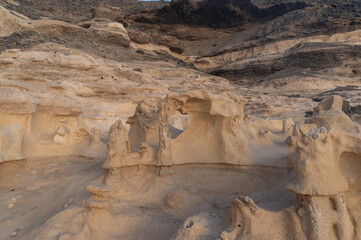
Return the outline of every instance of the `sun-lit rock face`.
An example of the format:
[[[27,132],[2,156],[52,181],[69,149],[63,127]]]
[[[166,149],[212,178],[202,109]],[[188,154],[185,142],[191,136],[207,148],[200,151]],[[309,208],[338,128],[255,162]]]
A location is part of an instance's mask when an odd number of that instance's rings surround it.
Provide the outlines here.
[[[315,126],[306,126],[302,125],[296,127],[297,135],[296,143],[291,140],[290,144],[295,146],[295,151],[291,153],[294,166],[298,178],[288,186],[288,189],[296,193],[307,195],[331,195],[346,191],[348,190],[348,184],[345,178],[341,173],[339,167],[339,159],[342,153],[349,150],[341,145],[344,145],[341,141],[345,139],[340,136],[343,133],[338,129],[315,128]],[[344,146],[351,144],[347,143]]]
[[[24,132],[23,128],[18,124],[13,124],[0,128],[0,162],[3,162],[13,160],[20,160],[25,158],[25,156],[22,151],[22,148]]]
[[[302,206],[299,210],[303,229],[306,235],[310,239],[329,239],[335,237],[338,239],[355,239],[354,230],[357,226],[353,225],[349,214],[347,210],[347,204],[351,204],[345,198],[345,194],[349,189],[349,183],[347,180],[352,172],[346,172],[342,170],[341,156],[345,153],[351,153],[357,156],[361,156],[361,135],[360,126],[351,121],[347,115],[342,111],[343,99],[337,96],[333,96],[324,100],[315,108],[313,117],[307,121],[314,124],[299,125],[295,127],[296,136],[291,136],[286,140],[290,146],[290,151],[289,155],[297,178],[287,186],[287,190],[291,191],[298,195]],[[336,233],[331,230],[332,228],[336,228]],[[331,207],[326,203],[331,201]]]
[[[219,94],[212,94],[204,90],[190,92],[186,94],[170,94],[162,100],[157,99],[142,101],[136,109],[134,116],[128,119],[127,123],[130,124],[129,139],[121,122],[117,121],[110,130],[108,148],[110,149],[107,160],[113,155],[122,162],[121,166],[140,165],[138,164],[165,166],[184,164],[210,164],[223,163],[239,165],[252,163],[269,164],[278,160],[279,153],[269,152],[267,162],[259,156],[256,149],[260,149],[263,145],[272,144],[276,141],[270,132],[259,129],[251,123],[245,121],[243,110],[245,100],[229,93]],[[185,118],[189,118],[190,122],[185,130],[179,129],[171,125],[171,119],[176,113]]]
[[[300,125],[295,127],[296,135],[288,138],[287,141],[291,149],[289,154],[298,178],[288,186],[288,189],[296,193],[307,195],[334,195],[348,190],[348,183],[345,176],[341,173],[340,164],[340,158],[343,153],[351,153],[360,154],[361,130],[359,125],[354,123],[342,110],[343,102],[343,98],[336,96],[332,96],[322,101],[314,110],[314,115],[307,122],[311,124]]]
[[[342,127],[346,131],[351,133],[355,132],[356,134],[360,132],[359,126],[352,122],[350,118],[346,114],[344,111],[344,107],[347,103],[339,96],[332,96],[325,99],[314,109],[314,113],[312,117],[306,121],[307,123],[311,123],[328,128],[332,128],[334,126],[338,126]]]
[[[229,84],[223,79],[219,78],[218,84],[192,70],[178,68],[171,64],[157,62],[137,64],[138,68],[134,68],[134,63],[126,64],[100,58],[96,58],[84,52],[69,48],[59,44],[45,43],[26,51],[18,49],[10,49],[0,53],[0,127],[18,123],[24,130],[23,152],[27,157],[54,156],[74,154],[80,154],[88,156],[97,156],[105,154],[105,144],[100,139],[107,136],[110,127],[119,116],[124,120],[133,113],[139,99],[152,96],[158,98],[166,94],[168,87],[179,88],[181,84],[184,89],[205,88],[213,89],[216,85],[223,86],[219,89],[229,89]],[[99,22],[90,23],[102,29]],[[185,81],[184,77],[194,78],[194,81]],[[119,25],[114,26],[118,30]],[[156,80],[162,79],[161,83]]]
[[[342,111],[343,98],[331,97],[321,102],[315,109],[313,118],[308,121],[318,123],[296,125],[290,120],[284,121],[281,134],[292,134],[285,140],[289,147],[288,159],[294,172],[294,180],[287,185],[286,189],[297,195],[299,203],[294,203],[278,212],[269,211],[258,206],[251,197],[241,196],[234,200],[223,219],[215,218],[206,210],[184,220],[184,224],[171,239],[205,239],[217,235],[217,231],[212,231],[218,223],[220,239],[229,240],[270,236],[274,238],[283,239],[291,233],[297,239],[329,239],[333,237],[340,239],[351,239],[355,237],[353,233],[354,226],[348,213],[346,204],[354,205],[354,199],[345,200],[345,193],[349,191],[348,172],[343,171],[340,161],[342,154],[346,152],[361,156],[360,141],[361,143],[360,131],[350,131],[350,125],[343,127],[337,119],[349,119]],[[129,138],[120,120],[111,127],[108,143],[109,152],[104,167],[108,170],[104,183],[113,187],[110,194],[117,198],[128,198],[121,189],[130,185],[122,183],[120,180],[135,173],[128,167],[137,166],[142,174],[148,178],[152,176],[145,166],[167,167],[188,164],[229,164],[236,166],[257,164],[250,146],[265,143],[259,140],[266,135],[251,135],[246,128],[271,127],[259,122],[251,124],[245,122],[243,114],[244,100],[228,94],[214,95],[204,91],[197,91],[181,95],[171,94],[162,100],[157,99],[140,103],[134,115],[128,121],[131,125],[130,132],[144,133],[142,138]],[[169,192],[165,201],[167,207],[178,210],[179,206],[187,206],[184,202],[185,198],[191,202],[200,200],[197,189],[193,188]],[[190,116],[190,125],[173,138],[171,132],[176,130],[169,123],[169,118],[177,111]],[[285,228],[285,222],[290,218],[293,231],[284,232],[276,230]],[[137,183],[136,192],[142,192],[147,183]],[[131,140],[139,142],[134,145],[141,147],[136,151],[131,151]],[[331,231],[333,225],[337,226],[337,234]],[[348,122],[355,127],[360,127],[351,121]],[[87,205],[92,209],[99,206]],[[174,174],[166,173],[163,177]],[[275,224],[273,219],[280,219]],[[291,127],[293,131],[285,130]],[[332,201],[332,206],[326,203]]]
[[[271,0],[177,0],[173,1],[103,0],[82,1],[68,0],[0,0],[0,239],[49,240],[147,239],[152,240],[238,240],[242,239],[319,240],[361,240],[361,207],[360,203],[361,161],[361,69],[360,65],[361,41],[361,3],[356,0],[333,1]]]
[[[8,36],[15,32],[17,32],[25,29],[29,27],[29,23],[31,20],[27,17],[18,13],[11,11],[10,11],[2,6],[0,6],[0,37]]]
[[[160,104],[164,104],[160,108],[160,115],[163,118],[160,124],[160,144],[159,161],[163,164],[210,163],[234,163],[249,162],[251,157],[246,140],[245,126],[243,118],[243,107],[246,102],[242,99],[230,94],[226,94],[218,96],[202,91],[189,93],[184,95],[170,95]],[[171,139],[168,124],[169,120],[169,116],[173,115],[177,110],[182,114],[188,114],[190,118],[190,123],[187,129],[176,138]],[[241,158],[236,152],[244,152]],[[198,140],[193,142],[196,135]],[[189,145],[190,141],[194,143]]]
[[[247,146],[246,137],[242,132],[245,127],[243,116],[243,106],[245,101],[234,96],[230,95],[213,95],[205,91],[197,91],[182,95],[176,94],[171,94],[162,100],[145,101],[139,104],[133,117],[129,118],[127,122],[131,125],[130,130],[130,142],[126,134],[125,128],[121,126],[121,121],[116,122],[110,130],[109,141],[110,151],[108,155],[108,160],[113,154],[119,156],[124,166],[136,165],[140,164],[171,165],[191,163],[223,163],[227,162],[236,164],[242,162],[249,162],[251,157]],[[189,116],[191,121],[186,130],[177,129],[169,124],[169,118],[177,112]],[[133,161],[130,153],[131,145],[133,150],[142,154],[142,162],[137,155]],[[154,160],[144,158],[144,154],[149,151],[158,153],[156,154],[146,154],[147,157],[154,158]],[[243,152],[242,158],[234,152]],[[194,141],[197,137],[198,141]]]
[[[111,215],[112,209],[119,209],[118,202],[133,200],[139,202],[136,196],[151,194],[150,189],[162,189],[160,194],[164,196],[164,202],[160,203],[164,211],[175,210],[189,211],[195,206],[205,201],[202,191],[196,186],[189,188],[183,187],[165,190],[179,178],[177,169],[189,165],[198,170],[226,164],[235,168],[245,166],[257,166],[257,162],[254,145],[276,147],[276,141],[261,141],[270,133],[260,129],[272,128],[272,122],[246,122],[243,113],[245,101],[230,94],[215,95],[204,91],[196,91],[185,94],[170,94],[162,100],[157,99],[141,102],[136,109],[134,116],[129,118],[131,138],[120,120],[114,123],[109,132],[107,158],[103,166],[107,171],[101,184],[95,183],[87,187],[92,196],[86,203],[92,214],[88,217],[87,226],[77,235],[81,240],[87,228],[99,231],[107,223],[117,221],[118,216]],[[355,215],[347,212],[347,205],[354,206],[356,198],[346,197],[349,190],[348,173],[343,170],[340,161],[344,152],[361,155],[359,132],[353,135],[333,120],[340,117],[343,113],[338,111],[339,107],[335,102],[343,99],[329,98],[321,102],[316,109],[323,109],[320,113],[316,110],[313,119],[319,119],[319,115],[325,116],[324,121],[333,123],[330,130],[321,125],[309,124],[294,125],[290,120],[284,121],[278,133],[286,138],[289,133],[292,134],[285,140],[290,147],[287,160],[287,152],[280,149],[284,157],[268,166],[274,168],[283,160],[291,163],[294,174],[292,181],[286,185],[286,189],[297,195],[297,202],[293,197],[289,204],[275,212],[259,206],[251,197],[239,196],[232,203],[230,207],[220,211],[223,202],[213,202],[217,205],[197,212],[192,216],[187,218],[177,232],[172,235],[170,239],[206,239],[211,237],[230,240],[246,238],[263,238],[268,237],[284,239],[291,234],[297,239],[325,239],[335,237],[341,239],[351,239],[355,237],[353,229],[359,225],[353,225],[351,221]],[[177,112],[190,117],[190,123],[183,132],[169,125],[169,119]],[[331,231],[333,225],[337,226],[337,234]],[[132,141],[136,141],[134,145],[136,150],[131,149]],[[170,131],[180,131],[173,136]],[[293,126],[294,131],[284,130]],[[136,132],[142,137],[134,138]],[[333,205],[328,205],[326,201],[331,201]],[[110,231],[117,232],[113,226]]]
[[[342,170],[344,162],[341,162],[342,154],[346,152],[354,154],[360,161],[361,151],[360,145],[361,139],[359,126],[352,122],[342,111],[342,97],[331,97],[324,100],[315,108],[314,115],[310,122],[317,122],[317,126],[313,124],[301,124],[294,127],[294,135],[288,137],[286,141],[290,147],[289,157],[292,163],[296,178],[285,188],[298,196],[300,208],[298,204],[278,212],[268,212],[258,208],[252,199],[243,196],[233,202],[229,211],[229,221],[226,221],[226,229],[221,233],[220,239],[264,238],[267,236],[273,238],[284,239],[288,237],[280,235],[280,231],[273,231],[268,228],[282,229],[282,220],[276,223],[273,219],[292,219],[291,224],[293,230],[291,234],[297,239],[357,239],[358,235],[354,232],[360,225],[352,223],[351,219],[354,219],[354,213],[350,213],[346,210],[359,201],[354,198],[346,198],[349,187],[348,180],[353,172]],[[353,126],[345,125],[338,120],[342,118]],[[266,234],[263,229],[268,229]]]
[[[67,216],[72,216],[76,230],[70,230],[74,239],[94,239],[98,236],[122,236],[125,232],[143,237],[150,234],[132,227],[124,228],[125,221],[149,221],[164,225],[164,230],[152,232],[151,239],[161,236],[176,240],[217,238],[224,240],[252,239],[257,238],[287,239],[290,235],[297,239],[357,239],[358,221],[352,220],[359,216],[359,212],[350,212],[346,210],[357,206],[357,180],[360,176],[355,173],[361,157],[361,147],[360,126],[352,121],[342,112],[343,98],[331,97],[324,100],[314,109],[314,116],[305,123],[296,123],[290,119],[282,121],[268,120],[252,121],[244,115],[245,100],[230,93],[213,94],[203,89],[181,94],[170,93],[164,98],[153,97],[139,103],[133,116],[128,118],[129,133],[121,120],[117,120],[110,128],[107,143],[108,152],[102,167],[106,172],[100,178],[87,184],[86,189],[91,195],[77,211],[68,212]],[[62,211],[46,223],[37,233],[40,239],[51,232],[60,232],[64,238],[70,234],[63,222],[67,218]],[[57,130],[52,142],[61,146],[71,140],[72,130],[63,124]],[[88,133],[90,148],[96,148],[100,143],[100,129],[94,128]],[[270,202],[263,200],[263,191],[270,195],[274,191],[281,198]],[[180,216],[184,220],[173,226],[164,223]],[[349,125],[343,125],[339,119],[347,121]],[[144,210],[157,205],[156,210]]]

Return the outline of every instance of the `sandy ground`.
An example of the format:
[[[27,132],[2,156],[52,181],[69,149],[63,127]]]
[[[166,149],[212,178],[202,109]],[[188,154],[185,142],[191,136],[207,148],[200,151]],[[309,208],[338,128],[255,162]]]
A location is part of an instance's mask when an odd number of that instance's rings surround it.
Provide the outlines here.
[[[8,238],[20,239],[24,237],[28,232],[47,221],[50,215],[54,215],[65,209],[79,207],[83,199],[89,196],[84,187],[87,183],[101,176],[103,172],[100,167],[104,159],[91,159],[84,157],[75,157],[65,157],[37,158],[5,163],[1,164],[1,198],[2,214],[0,227],[2,234],[2,239],[10,239]]]

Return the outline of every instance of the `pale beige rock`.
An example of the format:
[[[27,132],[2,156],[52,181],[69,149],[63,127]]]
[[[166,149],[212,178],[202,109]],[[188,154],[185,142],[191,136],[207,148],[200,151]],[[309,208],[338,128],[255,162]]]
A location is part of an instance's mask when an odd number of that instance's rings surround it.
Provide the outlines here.
[[[95,18],[90,21],[80,23],[80,26],[85,27],[87,32],[88,31],[92,34],[94,38],[98,38],[104,41],[123,46],[128,47],[130,46],[130,40],[127,32],[122,24],[118,22],[113,22],[103,19],[99,18]]]
[[[27,17],[18,13],[5,9],[3,6],[0,6],[0,37],[8,36],[15,32],[17,32],[25,29],[29,27],[29,25],[30,19]]]
[[[117,120],[112,126],[109,132],[108,143],[108,152],[106,160],[102,168],[110,169],[119,168],[126,166],[130,166],[142,164],[151,164],[155,161],[154,156],[154,152],[150,146],[146,143],[142,143],[140,147],[138,152],[131,153],[130,142],[126,130],[122,124],[121,120]]]
[[[224,219],[223,228],[224,230],[220,233],[219,240],[261,239],[290,239],[288,238],[306,240],[307,238],[302,231],[300,222],[296,213],[296,208],[294,207],[285,208],[280,211],[269,211],[263,208],[258,207],[250,197],[240,196],[231,203],[228,215]],[[288,231],[287,229],[292,229],[292,231]]]
[[[342,240],[351,239],[355,239],[354,234],[354,228],[347,210],[344,194],[337,194],[329,196],[320,196],[300,195],[300,200],[303,207],[297,210],[301,218],[303,230],[308,238],[309,239],[329,239],[333,238]],[[329,206],[331,201],[331,208]]]
[[[121,120],[116,121],[110,129],[108,139],[108,155],[103,166],[107,171],[103,180],[103,186],[91,185],[86,188],[93,195],[85,202],[93,214],[88,220],[88,227],[94,229],[104,228],[107,221],[115,221],[108,211],[115,208],[119,208],[118,204],[126,199],[133,199],[132,195],[148,194],[154,182],[165,180],[157,180],[158,176],[153,169],[192,164],[221,164],[240,165],[247,164],[258,156],[248,144],[256,145],[260,147],[272,145],[274,140],[272,135],[266,145],[260,139],[265,136],[257,136],[247,129],[252,126],[256,132],[269,131],[274,130],[282,135],[283,121],[257,124],[250,122],[244,122],[243,107],[245,101],[230,94],[211,94],[206,91],[195,91],[187,94],[170,94],[162,100],[156,99],[141,102],[138,106],[133,117],[129,118],[130,128],[129,137]],[[172,237],[176,239],[207,239],[217,234],[213,227],[221,225],[222,218],[207,214],[201,216],[195,216],[187,220],[182,228]],[[163,199],[163,205],[170,211],[181,211],[189,205],[196,204],[201,204],[204,200],[197,188],[180,188],[169,191]],[[169,119],[176,111],[190,116],[190,124],[182,133],[172,140]],[[161,170],[160,177],[172,177],[174,173]],[[186,134],[190,135],[184,141],[176,142]],[[195,136],[203,140],[198,143],[194,143]],[[265,212],[270,219],[273,214]],[[246,202],[253,202],[248,198],[244,198]],[[240,236],[238,229],[235,237]],[[132,152],[131,145],[136,146]],[[285,216],[287,211],[280,215]],[[264,128],[270,130],[263,130],[259,128]],[[104,223],[98,222],[104,219]]]
[[[110,129],[108,139],[108,148],[109,152],[108,152],[106,160],[103,166],[103,168],[109,169],[122,167],[122,162],[126,162],[126,158],[128,158],[130,153],[130,145],[127,133],[120,120],[118,120],[118,121],[114,123]]]
[[[351,152],[357,155],[361,155],[361,132],[359,126],[351,121],[346,114],[342,113],[343,98],[333,96],[324,100],[315,108],[314,115],[308,122],[316,123],[318,125],[313,124],[296,126],[296,136],[289,137],[287,141],[290,146],[290,156],[296,175],[296,179],[287,186],[287,190],[294,192],[298,195],[302,207],[298,211],[302,221],[303,230],[309,239],[353,239],[354,226],[351,221],[347,208],[344,192],[349,191],[349,184],[346,178],[340,167],[340,159],[343,153],[347,152]],[[317,126],[326,126],[322,127],[317,128]]]
[[[215,231],[213,227],[215,226],[212,226],[218,223],[211,220],[213,220],[209,213],[205,212],[201,214],[198,214],[200,215],[190,217],[185,220],[183,225],[172,239],[177,240],[191,240],[195,239],[204,240],[209,239],[213,236]]]
[[[222,232],[220,236],[222,240],[229,240],[238,239],[241,235],[243,230],[249,235],[252,229],[254,222],[253,218],[257,216],[258,208],[252,199],[248,197],[241,196],[233,201],[229,211],[230,213],[229,217],[230,219],[230,224],[229,228],[232,230]]]
[[[289,185],[288,189],[297,193],[308,195],[334,195],[348,190],[348,184],[339,167],[339,159],[344,152],[353,152],[356,154],[361,154],[361,134],[360,127],[349,119],[347,115],[342,112],[342,106],[343,100],[339,97],[331,97],[322,101],[315,109],[315,115],[307,122],[316,124],[312,124],[296,126],[296,136],[289,137],[287,141],[291,147],[290,155],[298,178],[294,182]],[[326,126],[318,128],[316,126]]]
[[[312,117],[306,123],[313,123],[317,125],[317,126],[321,126],[326,128],[330,128],[333,126],[340,126],[347,131],[354,132],[356,134],[360,132],[359,127],[343,112],[343,108],[344,100],[339,96],[332,96],[323,100],[318,106],[314,108],[314,113]]]
[[[159,145],[159,119],[157,119],[158,110],[160,102],[160,99],[156,98],[157,99],[147,99],[141,102],[137,107],[133,116],[127,119],[127,124],[131,125],[129,133],[130,144],[132,151],[137,151],[142,143],[146,143],[155,148],[156,149]]]
[[[25,155],[23,153],[22,149],[23,143],[24,131],[22,127],[18,124],[13,124],[0,128],[0,162],[15,160],[25,159]]]
[[[101,134],[101,130],[95,127],[95,128],[92,129],[90,133],[91,141],[91,146],[94,147],[95,147],[101,144],[101,140],[100,138]]]
[[[109,206],[109,192],[111,191],[111,187],[105,185],[94,183],[92,183],[88,185],[87,184],[86,189],[87,191],[93,195],[88,199],[87,198],[86,205],[91,209],[107,209]]]
[[[336,46],[359,45],[360,31],[348,32],[328,36],[316,35],[300,39],[272,40],[260,46],[250,46],[240,51],[230,48],[223,52],[215,52],[206,57],[179,55],[164,46],[132,43],[125,28],[120,22],[135,24],[123,21],[118,8],[100,8],[94,12],[92,20],[74,23],[44,18],[35,21],[0,6],[0,36],[7,38],[13,33],[25,30],[35,31],[34,36],[61,40],[76,39],[63,45],[50,42],[29,47],[21,44],[18,49],[7,49],[0,54],[0,238],[81,240],[116,239],[238,240],[243,239],[322,239],[358,240],[361,236],[360,182],[361,178],[361,127],[342,111],[352,114],[351,109],[360,97],[354,88],[346,94],[349,102],[337,96],[326,98],[314,109],[312,117],[304,119],[317,104],[319,93],[340,86],[359,85],[359,61],[350,59],[334,68],[292,76],[283,70],[263,79],[251,79],[251,83],[263,80],[254,86],[241,87],[223,78],[209,75],[186,64],[193,63],[197,68],[209,71],[280,59],[296,50],[302,50],[307,45],[332,43]],[[103,48],[119,50],[139,60],[120,61],[128,57],[97,53]],[[95,41],[99,48],[86,52],[93,43],[89,42],[81,46],[84,51],[70,47],[80,43],[82,39]],[[202,42],[186,43],[197,47]]]
[[[288,118],[287,119],[283,121],[283,127],[282,129],[283,133],[284,133],[288,135],[292,135],[293,130],[295,126],[295,123],[292,119]]]
[[[148,207],[157,205],[158,214],[170,214],[186,220],[182,225],[172,230],[169,239],[225,239],[229,240],[244,239],[286,239],[291,236],[295,239],[355,239],[353,216],[346,210],[348,204],[355,204],[353,199],[346,194],[350,190],[348,172],[340,168],[340,160],[345,152],[360,155],[359,126],[351,121],[346,127],[338,119],[343,118],[347,121],[340,108],[342,104],[336,104],[337,98],[325,99],[317,108],[313,117],[304,124],[297,124],[292,120],[259,120],[254,122],[244,116],[243,109],[245,101],[228,93],[214,94],[203,90],[180,94],[169,94],[164,99],[154,98],[140,102],[133,116],[128,119],[130,126],[129,134],[121,120],[117,120],[110,128],[108,138],[108,154],[103,166],[106,170],[105,175],[85,188],[92,195],[83,203],[89,210],[83,218],[83,227],[69,236],[66,231],[62,231],[62,237],[82,240],[111,235],[122,236],[122,232],[135,231],[135,228],[124,229],[124,217],[129,215],[123,211],[129,208],[133,219],[138,211],[142,209],[141,218],[154,217],[153,213],[148,213]],[[196,187],[191,187],[190,182],[206,181],[205,186],[215,175],[202,178],[201,169],[224,168],[229,165],[235,172],[238,167],[246,169],[250,164],[260,169],[262,165],[271,172],[282,169],[290,176],[290,166],[296,175],[292,182],[289,176],[286,189],[294,193],[298,200],[290,197],[282,190],[290,202],[276,211],[259,206],[251,197],[240,197],[233,201],[228,211],[229,202],[215,203],[207,202],[211,191]],[[91,150],[101,144],[99,128],[78,130],[78,139],[87,140]],[[76,143],[70,126],[60,124],[55,131],[55,138],[64,145]],[[176,170],[188,165],[198,173],[188,178],[180,177],[188,171]],[[256,185],[258,180],[246,180],[247,184],[236,184],[237,189],[246,187],[260,189]],[[183,115],[191,121],[188,126],[174,120]],[[287,139],[288,149],[281,141],[290,135]],[[228,185],[220,184],[216,189],[222,189]],[[177,135],[172,135],[172,131],[177,131]],[[140,220],[134,220],[133,225]]]
[[[221,161],[226,161],[232,163],[247,162],[252,158],[245,140],[243,117],[243,106],[245,101],[237,98],[231,95],[215,96],[203,91],[198,91],[183,95],[184,96],[169,95],[163,102],[159,112],[160,126],[160,133],[159,162],[164,165],[188,163],[215,163]],[[179,111],[190,116],[190,124],[186,130],[175,139],[171,139],[168,126],[169,116],[173,115],[175,111]],[[200,140],[190,145],[189,144],[196,134]],[[235,153],[237,152],[243,152],[242,156]]]
[[[257,135],[248,129],[254,123],[245,123],[243,117],[243,106],[245,101],[230,94],[211,94],[206,91],[194,91],[184,95],[170,94],[163,100],[154,99],[141,102],[136,109],[134,116],[128,119],[127,123],[131,125],[128,138],[124,127],[118,122],[111,127],[108,145],[110,150],[105,164],[106,168],[113,166],[119,167],[139,164],[167,166],[191,163],[214,163],[247,164],[252,161],[261,163],[265,163],[265,158],[255,150],[265,145],[272,145],[275,140],[270,131],[266,131],[258,128],[265,126],[252,126]],[[180,130],[170,125],[170,117],[177,112],[189,115],[190,123],[186,130]],[[275,152],[270,152],[266,161],[274,161],[279,160]],[[196,135],[199,141],[193,142]],[[282,128],[282,121],[279,126]]]
[[[63,125],[59,127],[53,139],[54,143],[59,144],[65,144],[67,140],[70,133],[70,131],[68,127],[64,125]]]

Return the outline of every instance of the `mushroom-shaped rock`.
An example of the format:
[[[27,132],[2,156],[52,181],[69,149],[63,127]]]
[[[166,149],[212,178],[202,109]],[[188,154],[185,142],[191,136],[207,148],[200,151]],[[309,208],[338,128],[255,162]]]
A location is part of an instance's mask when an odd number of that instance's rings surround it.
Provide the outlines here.
[[[348,183],[345,177],[341,173],[339,165],[339,160],[342,154],[346,152],[361,154],[361,133],[360,126],[354,123],[342,110],[344,100],[338,96],[332,96],[322,101],[314,110],[314,116],[306,122],[310,124],[299,125],[295,127],[296,136],[289,137],[286,141],[290,146],[289,159],[296,173],[296,178],[292,183],[287,186],[287,189],[298,194],[317,195],[323,195],[325,196],[337,194],[348,190]]]
[[[296,174],[296,179],[287,186],[287,189],[296,193],[308,195],[333,195],[348,190],[348,183],[347,181],[340,171],[339,164],[339,158],[343,152],[341,139],[340,137],[343,133],[342,129],[336,128],[331,129],[319,128],[308,130],[309,125],[296,126],[297,137],[286,140],[291,145],[290,156],[292,159],[292,164]]]
[[[346,201],[343,193],[348,190],[349,185],[344,175],[341,173],[339,161],[343,153],[352,153],[357,155],[361,155],[361,138],[360,127],[349,119],[347,115],[342,112],[343,100],[339,97],[331,97],[322,101],[315,109],[315,114],[308,122],[314,124],[302,124],[295,127],[296,136],[290,136],[286,140],[290,147],[289,158],[296,173],[296,179],[288,185],[286,189],[297,194],[302,207],[297,211],[301,218],[303,230],[309,239],[315,240],[324,239],[330,239],[336,235],[337,239],[352,239],[353,231],[353,226],[347,210]]]

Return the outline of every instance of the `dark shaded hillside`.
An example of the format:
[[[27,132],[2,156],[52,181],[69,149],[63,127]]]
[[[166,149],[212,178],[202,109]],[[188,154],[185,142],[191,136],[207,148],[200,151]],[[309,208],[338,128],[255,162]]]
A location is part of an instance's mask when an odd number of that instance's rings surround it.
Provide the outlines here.
[[[257,5],[251,0],[226,0],[222,1],[208,0],[201,1],[183,0],[177,0],[172,2],[170,6],[162,8],[157,14],[156,21],[160,21],[163,23],[175,24],[176,23],[196,25],[211,27],[225,28],[238,26],[248,22],[257,22],[272,19],[294,10],[306,8],[307,4],[303,1],[297,2],[290,2],[280,3],[267,7]]]
[[[157,2],[140,2],[137,0],[30,0],[32,1],[24,0],[17,0],[20,6],[16,6],[9,4],[4,0],[0,0],[0,4],[4,5],[8,9],[16,11],[33,19],[37,19],[41,17],[49,17],[65,21],[78,21],[91,18],[92,16],[91,9],[104,6],[107,7],[116,7],[121,9],[121,13],[125,15],[134,14],[143,11],[154,9],[159,9],[169,4],[170,3],[161,1]]]

